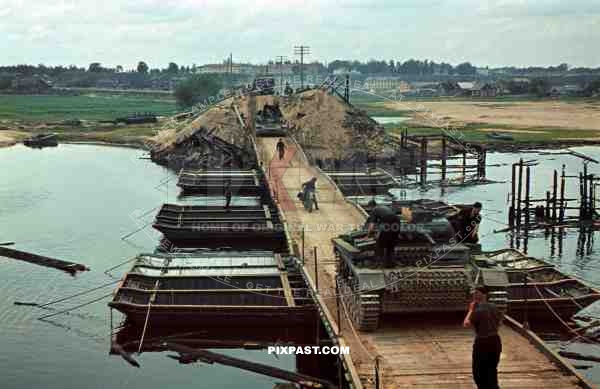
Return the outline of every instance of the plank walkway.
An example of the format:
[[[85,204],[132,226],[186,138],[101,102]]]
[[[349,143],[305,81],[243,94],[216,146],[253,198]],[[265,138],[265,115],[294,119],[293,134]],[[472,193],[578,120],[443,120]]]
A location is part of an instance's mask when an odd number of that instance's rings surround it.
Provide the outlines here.
[[[341,317],[341,332],[346,343],[350,346],[352,359],[364,388],[374,388],[374,357],[379,355],[381,362],[382,380],[381,387],[386,389],[399,388],[475,388],[471,373],[472,331],[461,327],[462,318],[458,316],[447,317],[434,320],[416,317],[404,318],[385,318],[377,331],[369,333],[355,332],[342,312]],[[279,161],[276,156],[275,148],[278,138],[257,138],[259,157],[268,171],[268,176],[286,218],[293,239],[301,246],[302,230],[304,225],[305,257],[305,269],[315,280],[313,247],[317,247],[319,288],[321,296],[332,318],[337,318],[335,297],[333,293],[335,272],[332,238],[363,223],[365,218],[357,209],[347,202],[331,182],[308,163],[301,150],[297,150],[290,139],[285,140],[288,147],[285,158]],[[500,387],[505,388],[578,388],[576,377],[565,374],[523,336],[508,326],[501,328],[503,348],[499,370]],[[313,176],[317,177],[317,193],[319,201],[319,210],[308,213],[296,198],[302,184]]]

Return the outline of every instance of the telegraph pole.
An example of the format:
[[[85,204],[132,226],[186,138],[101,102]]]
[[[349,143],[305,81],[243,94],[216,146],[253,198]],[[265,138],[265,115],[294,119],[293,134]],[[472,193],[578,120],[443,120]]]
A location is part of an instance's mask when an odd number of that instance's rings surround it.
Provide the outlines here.
[[[283,76],[283,67],[284,61],[288,60],[287,59],[287,56],[277,56],[276,59],[276,64],[278,64],[280,68],[280,84],[281,90],[280,95],[282,96],[284,95]]]
[[[296,55],[300,55],[300,69],[301,85],[301,89],[303,89],[303,64],[304,56],[310,54],[310,47],[308,46],[301,45],[299,46],[294,46],[294,54]]]

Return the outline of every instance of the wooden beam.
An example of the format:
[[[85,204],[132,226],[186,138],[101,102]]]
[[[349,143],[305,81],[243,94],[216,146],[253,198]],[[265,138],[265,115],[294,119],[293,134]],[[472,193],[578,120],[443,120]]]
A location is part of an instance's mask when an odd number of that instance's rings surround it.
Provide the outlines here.
[[[218,363],[223,365],[230,366],[260,374],[300,384],[307,387],[337,389],[337,386],[325,380],[302,374],[281,369],[266,365],[248,361],[202,349],[196,349],[180,344],[169,342],[164,343],[166,349],[173,350],[181,354],[181,361],[183,362],[189,359],[196,360],[207,363]]]
[[[292,294],[292,290],[290,286],[288,278],[287,271],[282,271],[280,274],[282,286],[283,286],[283,290],[286,300],[288,306],[291,307],[295,307],[295,302]]]

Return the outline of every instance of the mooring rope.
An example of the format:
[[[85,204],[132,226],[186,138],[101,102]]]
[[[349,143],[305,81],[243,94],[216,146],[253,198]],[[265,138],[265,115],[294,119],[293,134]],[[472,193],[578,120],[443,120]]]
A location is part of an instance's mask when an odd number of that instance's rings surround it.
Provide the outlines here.
[[[55,300],[50,301],[43,304],[31,303],[15,302],[16,305],[24,305],[35,306],[41,308],[61,302],[83,295],[87,294],[94,291],[113,285],[121,281],[121,279],[113,281],[109,283],[103,284],[99,286],[68,296]]]
[[[120,267],[126,264],[134,261],[138,259],[138,257],[133,257],[114,266],[104,271],[104,274],[111,276],[110,272],[115,269]]]
[[[585,336],[580,334],[561,318],[551,306],[543,295],[539,289],[537,285],[533,284],[535,288],[541,299],[552,314],[558,319],[560,323],[564,326],[572,333],[577,337],[573,340],[581,338],[589,342],[590,343],[598,343],[591,339],[590,339]]]
[[[138,350],[138,354],[142,353],[141,352],[145,336],[149,320],[150,312],[152,304],[158,290],[158,287],[160,280],[155,281],[154,290],[152,297],[151,295],[148,302],[148,308],[142,333],[139,344]]]
[[[97,302],[113,295],[112,291],[111,293],[102,296],[96,299],[87,302],[68,309],[52,313],[52,314],[45,315],[37,318],[39,319],[37,320],[43,320],[60,314],[67,313],[74,310],[78,309],[91,304]]]

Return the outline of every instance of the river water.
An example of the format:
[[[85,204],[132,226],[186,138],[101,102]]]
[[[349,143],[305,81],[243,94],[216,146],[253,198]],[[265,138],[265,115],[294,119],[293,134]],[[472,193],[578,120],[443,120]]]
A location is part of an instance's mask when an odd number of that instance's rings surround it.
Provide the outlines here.
[[[540,152],[534,151],[520,154],[508,153],[487,153],[487,164],[492,166],[487,168],[486,177],[499,183],[485,185],[447,188],[444,194],[439,187],[426,190],[411,190],[404,193],[407,199],[427,198],[444,200],[450,203],[460,203],[471,204],[476,201],[482,202],[483,220],[479,229],[480,241],[484,250],[492,250],[510,247],[510,234],[494,232],[508,227],[508,195],[511,190],[512,169],[510,165],[522,158],[526,160],[535,160],[538,164],[531,168],[531,197],[537,199],[545,198],[547,190],[552,190],[553,170],[558,170],[560,190],[560,176],[563,164],[567,176],[578,176],[583,169],[583,160],[573,155],[549,155],[545,153],[559,153],[567,150],[553,150]],[[591,237],[581,233],[576,229],[566,229],[562,241],[562,249],[559,253],[558,238],[553,242],[551,235],[545,235],[543,231],[530,232],[527,247],[528,255],[544,259],[556,265],[562,272],[582,278],[590,285],[600,287],[600,245],[597,239],[597,232],[592,232]],[[568,345],[570,351],[600,357],[600,346],[594,345],[572,343]],[[586,362],[578,362],[575,364],[588,366],[582,373],[595,383],[600,385],[600,365]],[[565,198],[579,198],[579,179],[567,177]],[[570,149],[600,161],[600,147],[589,146]],[[600,301],[583,311],[587,317],[600,318]],[[600,164],[588,163],[588,173],[600,176]],[[557,350],[566,344],[558,342],[550,342]],[[577,215],[576,211],[570,211],[572,215]],[[522,239],[520,249],[524,248]],[[523,174],[525,180],[525,170]]]
[[[272,388],[275,380],[223,366],[181,365],[159,353],[144,353],[139,359],[142,369],[131,368],[119,357],[109,356],[109,311],[106,306],[107,297],[70,315],[59,315],[46,322],[35,320],[38,316],[52,311],[13,305],[14,300],[42,302],[69,295],[113,280],[103,274],[104,270],[141,252],[152,252],[156,246],[158,236],[149,228],[124,241],[120,237],[139,228],[131,215],[148,214],[150,221],[161,203],[178,201],[174,174],[140,157],[142,153],[134,149],[99,146],[62,144],[58,147],[38,150],[17,146],[0,150],[0,242],[16,241],[16,248],[87,264],[92,270],[74,278],[58,271],[0,257],[0,367],[3,388],[126,388],[131,386],[149,388]],[[520,157],[539,160],[539,165],[532,169],[534,197],[539,198],[550,188],[552,171],[566,165],[568,175],[578,174],[582,167],[581,158],[563,155],[540,155],[534,152],[525,154],[488,153],[488,164],[501,166],[487,168],[487,177],[500,183],[481,186],[448,188],[443,195],[438,187],[425,192],[413,190],[406,193],[407,198],[440,198],[452,203],[482,202],[484,218],[480,231],[483,248],[489,250],[509,247],[508,234],[493,232],[506,227],[507,194],[510,190],[510,164]],[[600,285],[600,249],[588,244],[585,252],[578,252],[579,233],[575,230],[566,232],[560,255],[550,248],[550,238],[541,233],[533,233],[528,242],[528,254],[550,260],[566,273],[577,275],[594,284]],[[283,356],[275,359],[264,351],[226,350],[228,354],[292,370],[296,367],[294,358]],[[93,293],[58,305],[55,309],[65,309],[110,293],[113,285]],[[575,150],[600,160],[600,147],[582,147]],[[595,367],[582,371],[595,382],[600,384],[600,368]],[[576,180],[568,180],[567,197],[576,197],[579,189]],[[590,172],[600,174],[599,166],[590,163]],[[127,269],[127,265],[112,272],[118,277]],[[600,310],[591,309],[589,314],[600,317]],[[588,351],[600,356],[600,350],[593,349]]]
[[[177,202],[174,175],[149,161],[137,158],[143,154],[135,149],[85,145],[62,145],[58,147],[39,150],[18,146],[0,149],[0,242],[15,241],[15,248],[86,264],[93,270],[73,277],[56,270],[0,257],[0,369],[3,389],[24,388],[57,389],[80,388],[245,388],[272,388],[276,380],[224,366],[182,365],[160,353],[145,353],[138,358],[142,369],[132,368],[119,357],[109,355],[109,311],[106,305],[108,297],[68,315],[58,315],[45,322],[35,320],[38,316],[53,312],[32,307],[12,305],[14,301],[32,301],[40,303],[76,293],[112,281],[102,271],[141,252],[152,252],[158,243],[150,228],[124,241],[119,238],[139,227],[130,215],[143,213],[156,214],[152,209],[167,201]],[[283,355],[277,359],[263,351],[225,350],[227,354],[291,370],[295,370],[295,358]],[[65,309],[103,296],[111,292],[114,286],[109,286],[96,292],[56,305],[55,309]],[[112,272],[118,278],[127,270],[127,265]]]

